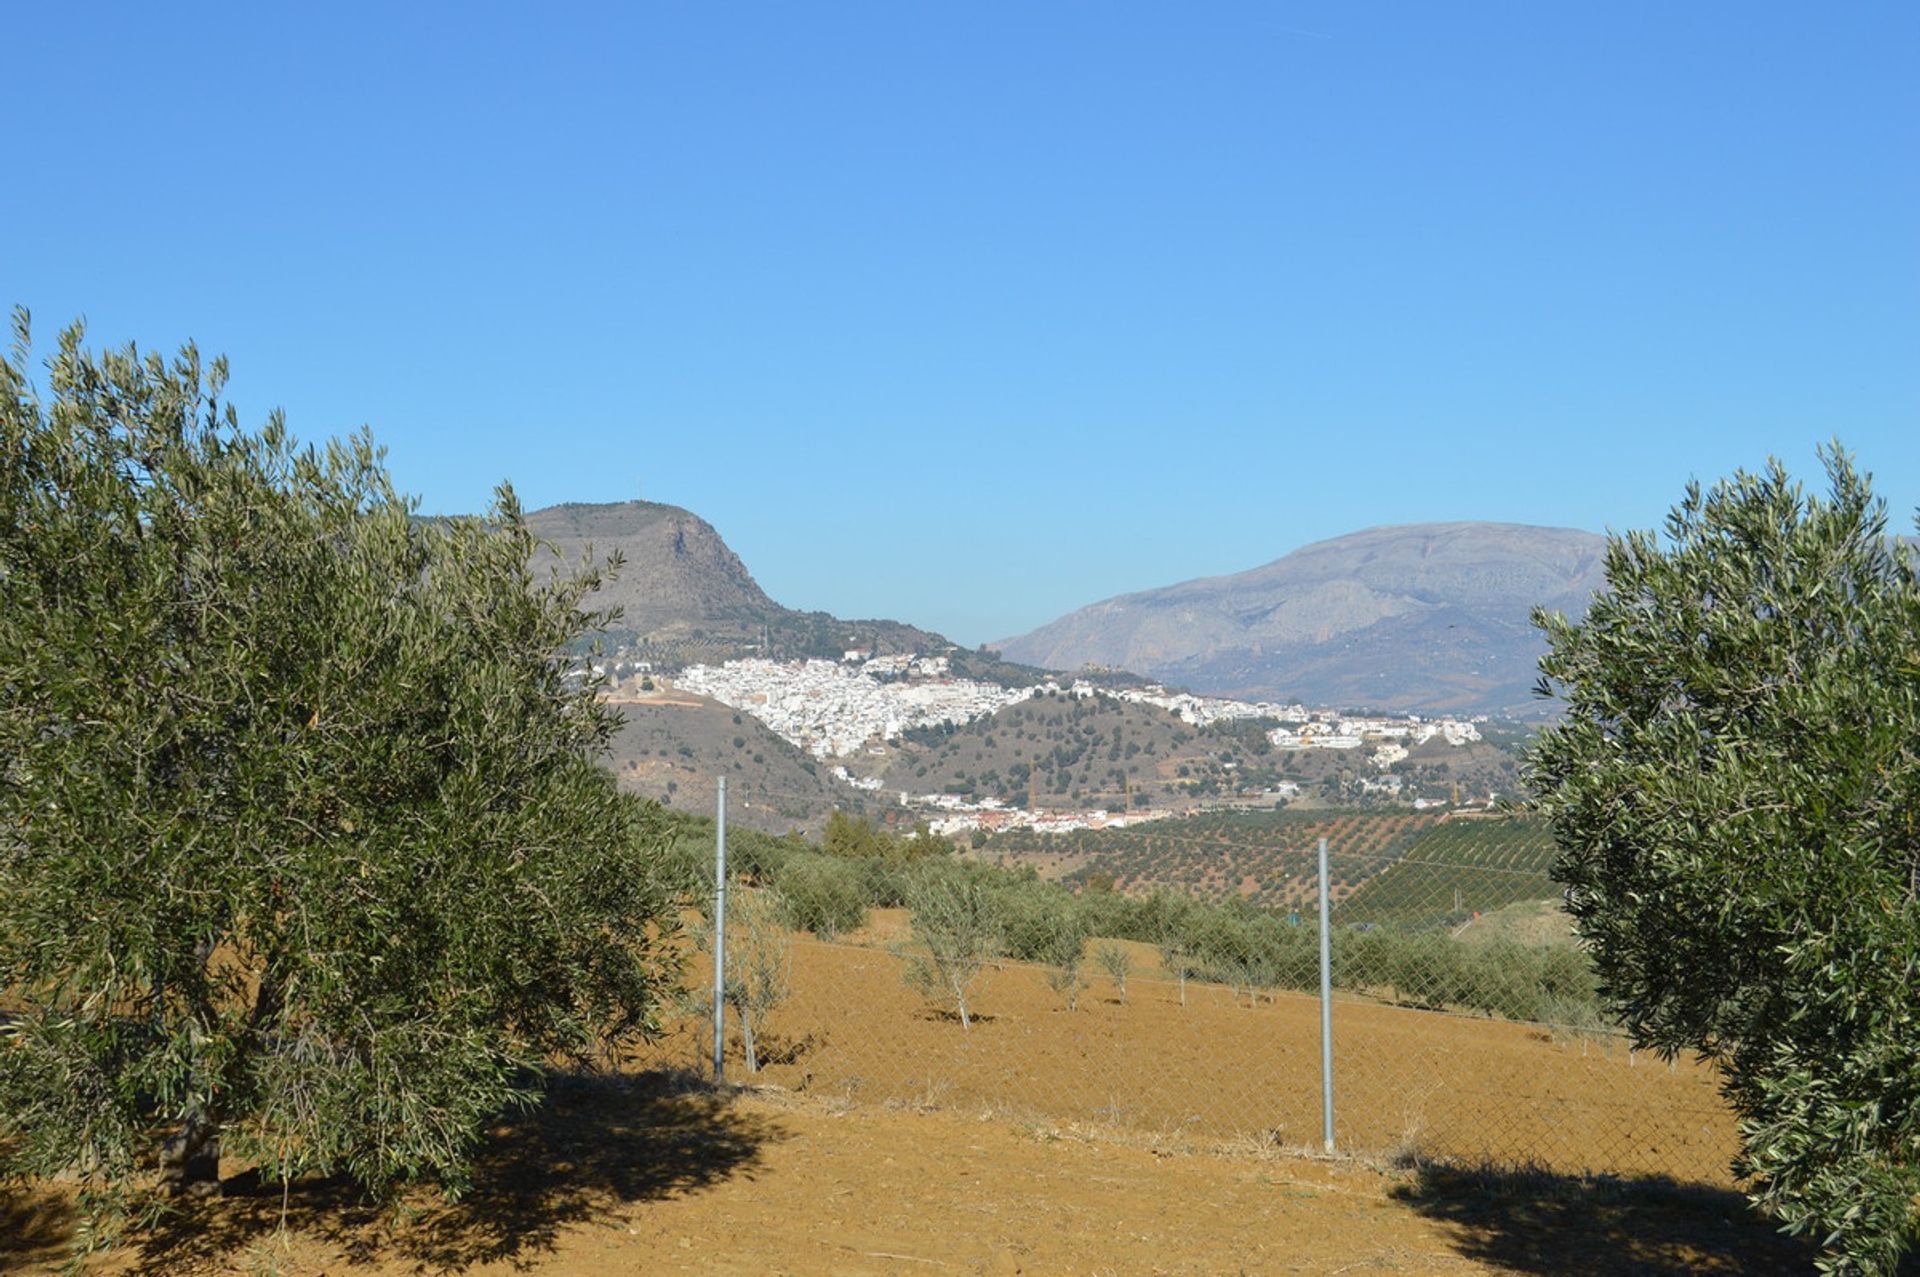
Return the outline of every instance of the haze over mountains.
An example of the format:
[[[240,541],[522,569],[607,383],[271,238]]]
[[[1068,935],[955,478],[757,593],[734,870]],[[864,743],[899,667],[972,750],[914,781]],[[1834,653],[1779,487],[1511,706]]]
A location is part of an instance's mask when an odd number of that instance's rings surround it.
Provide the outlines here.
[[[1307,546],[1256,569],[1111,598],[1075,611],[1026,635],[991,645],[1010,661],[1062,671],[1108,666],[1210,694],[1417,712],[1484,712],[1528,716],[1544,708],[1531,694],[1541,644],[1527,617],[1536,604],[1578,613],[1602,582],[1603,537],[1579,530],[1466,522],[1374,528]],[[893,620],[847,620],[785,607],[771,599],[710,523],[683,509],[653,502],[548,506],[527,516],[534,532],[575,562],[589,544],[602,557],[618,549],[626,564],[595,603],[625,609],[611,640],[669,664],[714,661],[750,654],[776,658],[835,657],[855,645],[880,652],[939,652],[949,644],[935,633]]]
[[[1011,660],[1069,670],[1088,665],[1118,667],[1206,694],[1422,712],[1540,713],[1542,705],[1531,693],[1542,645],[1528,618],[1536,604],[1579,614],[1603,582],[1604,537],[1578,530],[1492,523],[1462,522],[1373,528],[1307,546],[1261,567],[1227,576],[1198,579],[1093,603],[1027,634],[992,645]]]

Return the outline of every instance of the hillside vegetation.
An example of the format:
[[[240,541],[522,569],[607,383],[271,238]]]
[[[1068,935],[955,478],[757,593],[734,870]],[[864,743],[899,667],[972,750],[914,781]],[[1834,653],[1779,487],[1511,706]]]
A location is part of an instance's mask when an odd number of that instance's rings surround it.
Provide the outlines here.
[[[1316,845],[1323,836],[1329,843],[1331,894],[1344,898],[1441,818],[1437,814],[1400,810],[1214,811],[1119,829],[1084,830],[1061,834],[1010,831],[988,838],[975,854],[1000,863],[1045,865],[1069,885],[1097,885],[1135,894],[1155,888],[1171,888],[1206,898],[1238,897],[1260,906],[1291,909],[1310,899],[1316,891]]]
[[[1547,876],[1555,848],[1542,822],[1523,816],[1471,818],[1398,810],[1321,810],[1214,812],[1125,828],[1045,834],[1022,830],[993,835],[971,853],[990,862],[1026,867],[1074,886],[1096,885],[1134,894],[1167,887],[1207,898],[1238,897],[1254,905],[1291,910],[1312,902],[1316,894],[1316,844],[1322,836],[1328,840],[1330,892],[1342,924],[1384,924],[1423,928],[1450,926],[1521,900],[1557,900],[1561,891]]]
[[[881,758],[855,760],[855,770],[881,778],[889,787],[919,793],[951,793],[1033,809],[1189,809],[1236,800],[1271,807],[1278,800],[1274,788],[1291,781],[1307,801],[1351,801],[1360,794],[1360,780],[1382,775],[1356,752],[1273,749],[1267,737],[1268,721],[1243,720],[1198,727],[1161,708],[1103,696],[1079,697],[1062,693],[1038,696],[969,723],[911,730]],[[1456,780],[1475,793],[1510,784],[1512,757],[1492,746],[1440,747],[1403,762],[1409,782],[1447,794]]]
[[[1312,991],[1318,984],[1318,932],[1301,910],[1262,907],[1234,893],[1211,899],[1166,888],[1132,896],[1106,889],[1103,883],[1046,881],[1029,869],[955,858],[944,841],[922,835],[902,838],[837,815],[820,841],[741,832],[730,839],[729,864],[745,881],[771,892],[787,924],[829,940],[861,929],[875,908],[911,907],[957,892],[968,899],[969,926],[980,939],[979,955],[1042,964],[1075,979],[1095,937],[1153,945],[1163,976],[1224,986],[1250,1000],[1281,990]],[[1584,952],[1563,943],[1528,945],[1507,937],[1472,943],[1435,928],[1347,924],[1337,916],[1332,945],[1334,984],[1344,989],[1399,1003],[1582,1026],[1601,1024],[1600,1003]],[[683,816],[677,854],[688,891],[700,898],[712,882],[712,848],[704,820]],[[1332,818],[1348,845],[1396,846],[1409,831],[1363,815]]]
[[[863,770],[900,789],[998,799],[1012,807],[1075,808],[1100,805],[1123,811],[1131,806],[1166,805],[1204,782],[1217,793],[1224,778],[1220,763],[1197,738],[1195,729],[1164,709],[1102,697],[1039,696],[965,724],[919,729],[907,733],[884,762],[866,764]]]
[[[1341,914],[1343,921],[1426,925],[1457,922],[1522,901],[1559,900],[1563,889],[1547,877],[1557,851],[1545,822],[1533,817],[1513,816],[1500,818],[1454,819],[1432,827],[1409,844],[1395,861],[1382,867],[1344,902]]]
[[[657,800],[669,808],[703,814],[714,811],[717,776],[728,776],[730,822],[774,834],[796,829],[818,834],[835,808],[878,815],[882,809],[847,786],[832,780],[825,765],[769,730],[755,718],[708,699],[677,691],[668,694],[638,697],[615,704],[625,720],[613,739],[607,763],[623,788]]]

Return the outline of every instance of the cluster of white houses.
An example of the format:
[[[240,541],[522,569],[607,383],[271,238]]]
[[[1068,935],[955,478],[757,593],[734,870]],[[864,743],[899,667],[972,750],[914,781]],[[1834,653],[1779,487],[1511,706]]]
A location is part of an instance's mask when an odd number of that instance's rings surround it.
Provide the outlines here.
[[[1315,715],[1304,722],[1276,727],[1269,732],[1269,738],[1276,749],[1324,749],[1349,750],[1374,745],[1372,761],[1384,768],[1407,757],[1410,750],[1437,738],[1454,747],[1482,739],[1474,721],[1446,718],[1441,719],[1369,717],[1365,718],[1336,718],[1330,715]]]
[[[926,822],[932,832],[946,837],[979,829],[994,831],[1025,828],[1047,833],[1062,833],[1086,829],[1115,828],[1167,818],[1175,813],[1167,809],[1142,808],[1122,813],[1098,808],[1078,811],[1014,808],[993,797],[973,799],[951,794],[915,794],[902,789],[898,794],[902,805],[929,813]]]
[[[1032,697],[1038,688],[1011,689],[949,676],[945,657],[891,656],[867,659],[850,652],[851,659],[780,662],[756,658],[730,661],[718,666],[692,665],[675,678],[674,684],[755,716],[777,734],[818,757],[845,757],[916,727],[967,722]]]
[[[1458,746],[1481,738],[1475,721],[1462,719],[1347,715],[1294,704],[1243,701],[1173,692],[1156,685],[1110,688],[1079,680],[1012,689],[952,676],[947,657],[900,654],[874,657],[856,649],[837,662],[822,660],[780,662],[756,658],[687,667],[672,682],[759,719],[777,734],[815,756],[844,758],[894,739],[914,727],[966,723],[1044,693],[1085,698],[1100,696],[1162,708],[1196,727],[1229,720],[1262,719],[1280,723],[1267,733],[1276,749],[1372,749],[1371,760],[1383,769],[1406,757],[1409,750],[1437,738]],[[967,804],[952,795],[939,795],[957,813],[963,804],[975,816],[993,812],[992,805]],[[1101,812],[1083,815],[1104,825],[1144,818],[1146,812],[1110,817]],[[878,788],[878,781],[859,781],[837,766],[835,777],[861,788]],[[903,795],[903,801],[925,803],[929,796]],[[1000,820],[1028,819],[1008,813]]]

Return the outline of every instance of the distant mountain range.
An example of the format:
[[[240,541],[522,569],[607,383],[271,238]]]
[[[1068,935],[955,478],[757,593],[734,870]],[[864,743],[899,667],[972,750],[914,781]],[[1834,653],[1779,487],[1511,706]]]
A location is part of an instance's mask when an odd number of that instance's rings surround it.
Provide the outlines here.
[[[1578,530],[1464,521],[1374,528],[1310,545],[1253,570],[1124,595],[1086,606],[1025,635],[991,645],[1011,660],[1058,669],[1116,667],[1205,693],[1255,699],[1297,700],[1316,705],[1426,712],[1481,712],[1529,716],[1544,708],[1531,691],[1543,645],[1528,619],[1536,604],[1578,615],[1603,582],[1604,537]]]

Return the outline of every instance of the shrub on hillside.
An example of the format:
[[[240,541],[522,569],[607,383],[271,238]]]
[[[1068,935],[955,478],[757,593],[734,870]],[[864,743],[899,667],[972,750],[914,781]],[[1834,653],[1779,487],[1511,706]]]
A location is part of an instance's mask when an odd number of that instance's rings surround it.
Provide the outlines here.
[[[728,863],[730,872],[756,883],[770,883],[778,880],[787,862],[795,856],[805,854],[813,849],[800,834],[791,832],[780,837],[748,828],[730,827],[728,833]],[[711,878],[710,863],[707,876]]]
[[[1256,994],[1277,989],[1305,990],[1318,988],[1318,934],[1313,928],[1290,925],[1287,918],[1235,901],[1200,912],[1189,944],[1193,971],[1201,978],[1223,983],[1253,999]]]
[[[1002,954],[1015,960],[1043,963],[1054,963],[1069,939],[1077,946],[1084,943],[1088,930],[1079,898],[1054,884],[1034,882],[997,885],[991,892]]]
[[[760,1048],[768,1015],[791,995],[791,942],[785,926],[786,903],[776,892],[741,890],[734,894],[727,922],[726,999],[741,1037],[743,1053],[749,1074],[759,1072]]]
[[[1133,968],[1132,956],[1118,945],[1103,944],[1096,951],[1096,959],[1114,982],[1118,999],[1124,1004],[1127,999],[1127,980]]]

